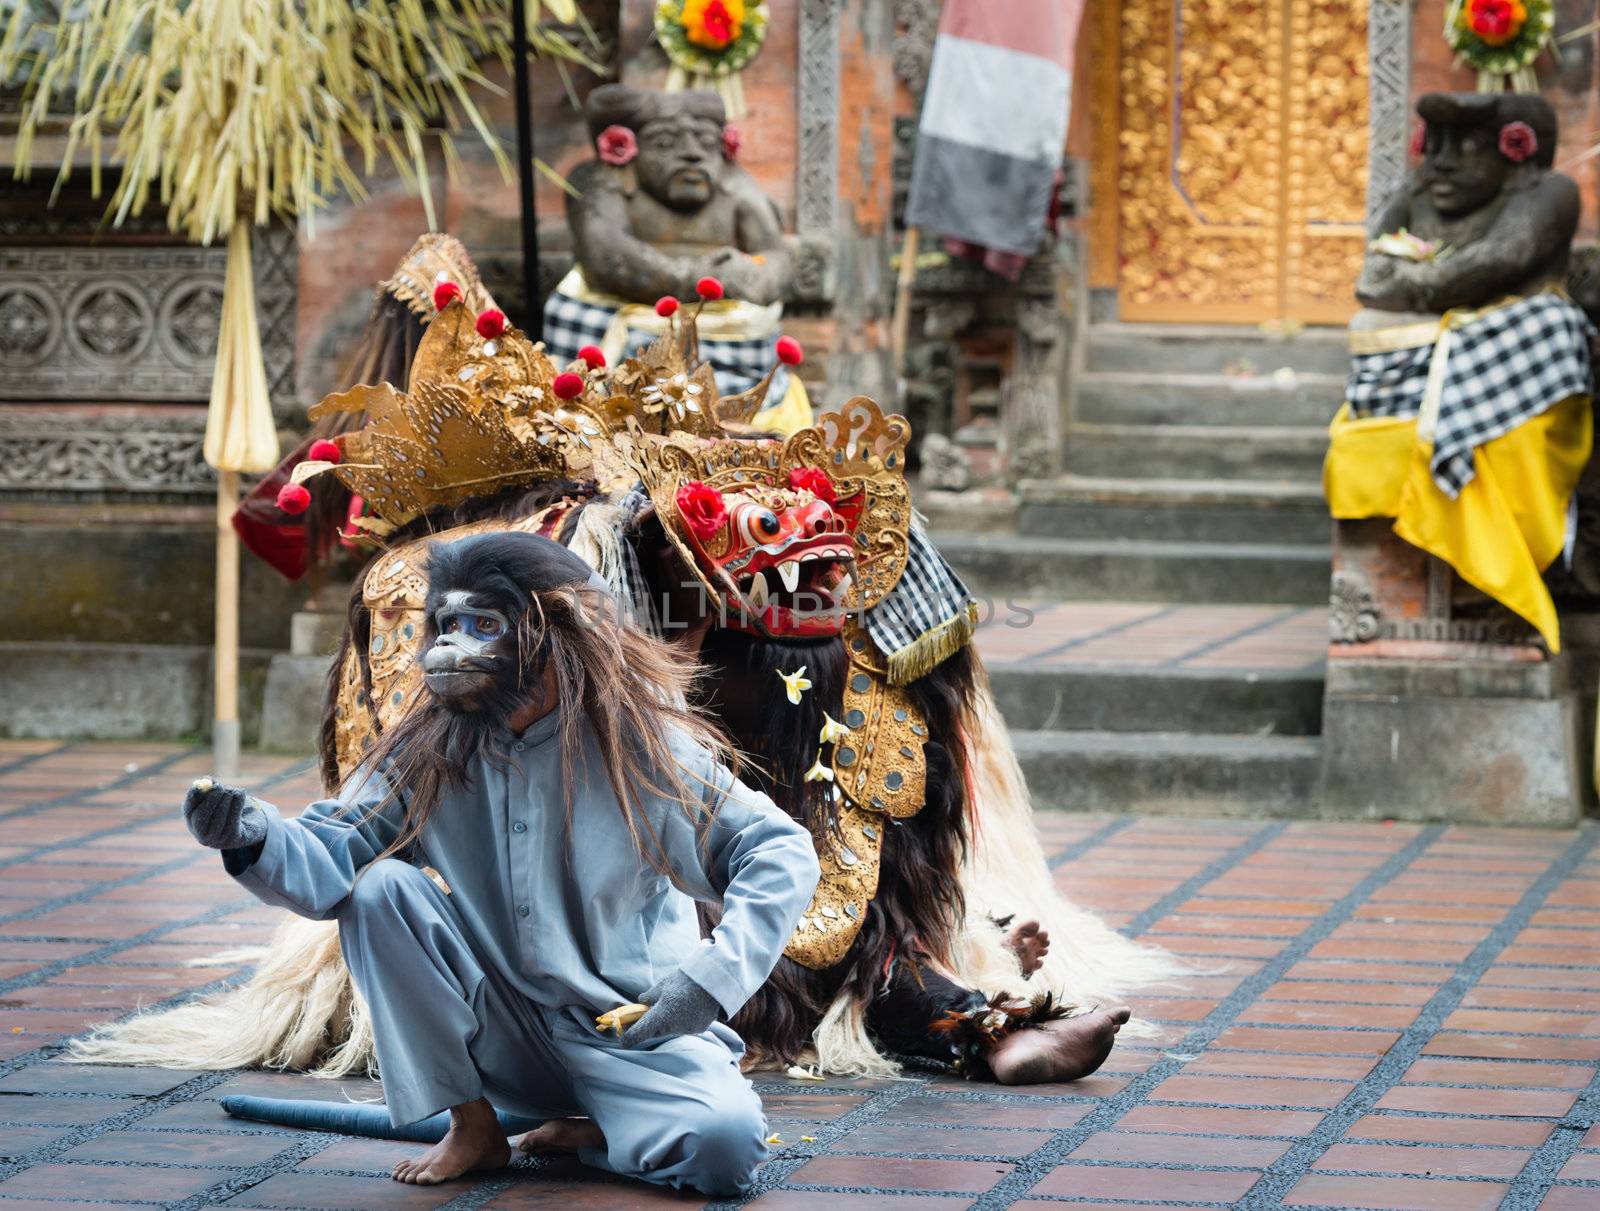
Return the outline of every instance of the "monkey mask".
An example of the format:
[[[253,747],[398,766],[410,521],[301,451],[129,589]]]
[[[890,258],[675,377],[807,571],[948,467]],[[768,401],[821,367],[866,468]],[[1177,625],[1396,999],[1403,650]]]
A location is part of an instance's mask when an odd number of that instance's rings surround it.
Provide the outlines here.
[[[520,706],[544,670],[537,596],[561,588],[588,589],[607,594],[605,583],[581,559],[553,540],[523,532],[501,532],[472,536],[432,547],[428,556],[427,645],[421,657],[426,687],[442,705],[454,710],[481,710],[498,704],[508,711]]]

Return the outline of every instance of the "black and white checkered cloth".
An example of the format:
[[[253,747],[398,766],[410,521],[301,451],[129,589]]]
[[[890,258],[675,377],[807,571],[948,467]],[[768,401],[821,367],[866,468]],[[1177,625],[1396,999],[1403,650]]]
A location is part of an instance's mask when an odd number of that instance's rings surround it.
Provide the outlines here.
[[[544,339],[549,356],[560,366],[578,359],[578,350],[587,345],[601,345],[618,310],[555,291],[547,298],[544,315]],[[713,366],[720,395],[732,395],[750,389],[772,368],[776,359],[773,345],[777,330],[756,338],[734,341],[701,339],[699,346],[701,356]],[[780,365],[765,397],[768,407],[781,401],[788,388],[788,369]],[[633,356],[651,343],[653,334],[630,328],[622,356]]]
[[[914,520],[908,533],[908,560],[901,578],[893,591],[865,614],[866,628],[877,646],[890,660],[939,628],[957,624],[955,620],[968,617],[972,598],[966,586],[928,537],[921,522]]]
[[[1568,397],[1593,393],[1590,342],[1596,330],[1579,308],[1561,295],[1544,292],[1497,309],[1453,331],[1445,369],[1431,465],[1433,480],[1453,500],[1474,476],[1473,454],[1476,448],[1514,429]],[[1436,346],[1429,344],[1394,351],[1353,356],[1346,397],[1357,417],[1407,417],[1421,414]]]

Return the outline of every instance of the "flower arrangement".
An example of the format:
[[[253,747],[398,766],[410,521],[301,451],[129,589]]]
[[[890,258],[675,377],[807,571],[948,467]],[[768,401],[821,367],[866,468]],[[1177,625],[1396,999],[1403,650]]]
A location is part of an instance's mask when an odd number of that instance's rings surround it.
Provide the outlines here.
[[[1549,43],[1554,25],[1553,0],[1452,0],[1446,16],[1446,39],[1461,61],[1478,70],[1480,89],[1497,92],[1507,78],[1518,91],[1537,91],[1537,81],[1532,72],[1532,63]]]
[[[769,16],[766,0],[658,0],[654,18],[654,31],[672,66],[666,85],[668,92],[688,88],[710,88],[722,94],[730,118],[741,118],[745,112],[738,74],[759,53],[767,33]]]
[[[1438,243],[1426,240],[1402,228],[1398,232],[1381,234],[1370,242],[1369,249],[1374,252],[1407,261],[1422,262],[1433,260],[1442,251]]]

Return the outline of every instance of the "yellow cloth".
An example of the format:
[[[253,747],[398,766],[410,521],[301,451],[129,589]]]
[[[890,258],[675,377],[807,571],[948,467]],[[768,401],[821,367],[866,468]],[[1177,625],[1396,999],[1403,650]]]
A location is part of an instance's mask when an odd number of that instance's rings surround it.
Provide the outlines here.
[[[1593,433],[1589,396],[1572,396],[1474,451],[1474,477],[1453,501],[1437,487],[1430,472],[1432,444],[1418,438],[1418,418],[1356,418],[1343,406],[1330,427],[1331,441],[1324,468],[1324,487],[1333,517],[1343,519],[1394,517],[1396,535],[1448,562],[1464,580],[1517,613],[1537,629],[1553,653],[1560,651],[1558,616],[1541,574],[1563,550],[1568,503],[1590,454]]]
[[[787,437],[812,424],[814,420],[813,410],[807,390],[798,375],[791,369],[788,379],[788,386],[783,397],[779,402],[760,411],[751,420],[752,426],[758,429],[775,432]]]

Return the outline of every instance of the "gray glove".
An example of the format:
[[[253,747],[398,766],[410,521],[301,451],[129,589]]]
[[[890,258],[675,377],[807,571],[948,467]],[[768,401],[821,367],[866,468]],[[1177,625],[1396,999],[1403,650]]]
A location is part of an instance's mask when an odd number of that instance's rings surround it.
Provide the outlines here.
[[[695,1035],[707,1030],[720,1015],[720,1006],[713,997],[682,972],[678,971],[656,983],[640,997],[640,1002],[651,1006],[650,1010],[622,1034],[621,1044],[624,1049],[637,1048],[658,1040],[683,1035]]]
[[[246,848],[264,841],[267,834],[266,816],[244,790],[204,777],[194,782],[187,793],[182,810],[188,830],[203,846],[221,850]]]

